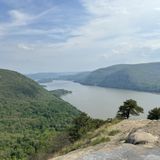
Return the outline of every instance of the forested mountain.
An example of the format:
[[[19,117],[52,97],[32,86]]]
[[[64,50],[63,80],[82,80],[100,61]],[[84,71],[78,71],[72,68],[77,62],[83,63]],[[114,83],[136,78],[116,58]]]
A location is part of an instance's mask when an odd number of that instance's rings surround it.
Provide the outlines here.
[[[79,111],[68,103],[55,96],[32,80],[16,72],[2,69],[0,69],[0,132],[0,159],[7,160],[14,159],[24,159],[22,160],[30,159],[37,154],[40,153],[42,154],[46,152],[48,148],[52,141],[52,139],[58,132],[62,131],[72,124],[73,119],[79,115],[80,111]]]
[[[64,77],[63,79],[71,80],[87,85],[92,85],[106,87],[114,88],[127,89],[143,91],[156,92],[160,92],[160,63],[145,63],[143,64],[124,64],[116,65],[108,67],[95,70],[95,71],[69,76]]]

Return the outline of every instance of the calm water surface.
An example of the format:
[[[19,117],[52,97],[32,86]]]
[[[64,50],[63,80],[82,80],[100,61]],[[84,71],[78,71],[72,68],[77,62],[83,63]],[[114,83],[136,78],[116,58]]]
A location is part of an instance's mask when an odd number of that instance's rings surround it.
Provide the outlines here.
[[[87,86],[76,83],[69,81],[61,81],[57,80],[52,82],[44,84],[46,85],[48,90],[61,89],[65,89],[73,92],[71,93],[73,94],[68,94],[64,96],[61,98],[75,106],[82,111],[86,112],[87,113],[91,116],[95,118],[102,118],[104,119],[115,116],[119,106],[122,105],[125,100],[129,99],[133,99],[137,101],[139,105],[143,107],[145,111],[143,115],[140,116],[140,118],[146,118],[148,111],[153,108],[156,107],[160,106],[160,95],[151,93],[132,91],[128,90],[114,89],[106,88],[91,86]]]

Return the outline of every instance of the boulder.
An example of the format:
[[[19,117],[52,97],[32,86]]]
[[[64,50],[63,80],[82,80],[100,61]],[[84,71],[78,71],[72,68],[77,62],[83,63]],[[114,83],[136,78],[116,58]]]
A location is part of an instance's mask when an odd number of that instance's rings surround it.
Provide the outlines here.
[[[134,145],[143,144],[153,144],[157,142],[158,141],[158,137],[153,135],[150,133],[145,132],[141,130],[136,130],[138,131],[133,131],[129,134],[127,139],[127,143],[136,144]]]

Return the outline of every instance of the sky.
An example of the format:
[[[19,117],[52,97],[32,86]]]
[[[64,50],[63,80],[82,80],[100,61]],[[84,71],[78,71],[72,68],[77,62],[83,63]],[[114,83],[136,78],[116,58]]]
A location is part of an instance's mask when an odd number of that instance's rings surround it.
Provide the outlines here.
[[[0,0],[0,68],[15,70],[24,73],[49,72],[66,72],[87,71],[116,64],[129,63],[138,63],[155,62],[160,61],[160,0]]]

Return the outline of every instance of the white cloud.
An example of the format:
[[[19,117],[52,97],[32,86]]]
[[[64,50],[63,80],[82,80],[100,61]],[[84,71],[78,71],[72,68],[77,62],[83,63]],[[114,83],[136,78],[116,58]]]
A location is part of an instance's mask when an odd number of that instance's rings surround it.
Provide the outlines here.
[[[24,44],[19,44],[16,46],[20,49],[26,50],[30,51],[28,50],[33,50],[34,49],[33,46],[28,45]]]
[[[83,4],[91,17],[89,22],[72,32],[81,35],[80,37],[75,37],[69,40],[63,44],[61,48],[58,48],[58,52],[65,54],[74,53],[75,57],[79,55],[83,56],[82,52],[87,54],[85,58],[88,58],[89,63],[89,58],[96,59],[98,56],[101,57],[99,63],[97,60],[97,65],[101,66],[103,57],[103,65],[113,64],[118,63],[131,63],[146,62],[154,60],[160,60],[160,56],[156,59],[154,55],[158,56],[157,55],[157,51],[160,47],[160,43],[159,38],[160,35],[159,26],[157,26],[157,22],[159,19],[160,13],[155,12],[155,8],[160,4],[159,0],[144,0],[141,1],[137,0],[129,0],[131,1],[123,0],[86,0],[88,1],[82,0]]]
[[[88,12],[91,16],[91,18],[89,22],[80,28],[75,32],[81,35],[81,37],[76,37],[71,39],[65,44],[64,48],[71,48],[75,46],[81,48],[90,48],[91,51],[93,47],[94,48],[99,48],[99,50],[106,48],[107,52],[108,49],[113,50],[118,48],[120,43],[127,42],[129,43],[125,46],[129,49],[133,48],[139,47],[143,47],[148,45],[148,47],[152,47],[151,42],[147,42],[153,40],[157,36],[159,36],[160,32],[158,29],[159,28],[158,24],[160,13],[155,12],[154,9],[160,4],[160,0],[152,0],[152,2],[149,0],[142,1],[136,0],[129,0],[131,1],[123,0],[86,0],[88,1],[82,0],[82,3],[85,7]],[[153,39],[144,39],[144,37],[150,35],[154,36]],[[110,54],[112,53],[107,53]]]
[[[12,10],[8,11],[8,13],[10,17],[10,21],[8,22],[3,23],[2,21],[0,24],[0,37],[2,40],[5,36],[12,35],[14,29],[18,29],[18,27],[20,31],[21,29],[19,27],[25,26],[29,24],[34,18],[34,17],[28,14],[22,12],[18,10]]]
[[[87,9],[89,12],[97,16],[110,16],[121,14],[123,15],[128,14],[130,13],[128,8],[126,6],[120,5],[119,7],[119,3],[116,2],[118,1],[112,0],[114,1],[106,0],[93,0],[95,1],[91,0],[82,0],[83,4]]]
[[[48,32],[49,33],[54,32],[56,29],[50,29],[50,31],[40,29],[20,28],[21,27],[26,27],[30,24],[34,23],[40,19],[44,17],[48,14],[53,12],[57,9],[54,7],[53,7],[39,13],[35,15],[24,12],[19,9],[10,10],[8,11],[9,19],[11,21],[7,22],[3,23],[4,22],[0,22],[0,34],[1,38],[7,35],[17,35],[21,33],[22,35],[27,34],[29,34],[28,35],[32,33],[33,34],[44,34]],[[57,32],[59,30],[61,29],[57,29]]]
[[[34,18],[32,16],[22,12],[18,10],[11,10],[10,9],[9,14],[11,18],[11,26],[19,26],[26,25]]]

